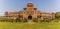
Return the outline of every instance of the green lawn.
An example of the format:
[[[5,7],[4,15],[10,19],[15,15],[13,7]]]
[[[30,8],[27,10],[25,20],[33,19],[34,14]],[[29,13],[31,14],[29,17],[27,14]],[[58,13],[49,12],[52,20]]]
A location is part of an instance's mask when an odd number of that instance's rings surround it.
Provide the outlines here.
[[[7,22],[0,22],[0,29],[60,29],[60,22],[52,22],[46,23],[48,22],[41,22],[37,23],[31,22],[32,23],[29,22],[25,23],[21,23],[17,22],[19,23],[13,22],[15,23]]]

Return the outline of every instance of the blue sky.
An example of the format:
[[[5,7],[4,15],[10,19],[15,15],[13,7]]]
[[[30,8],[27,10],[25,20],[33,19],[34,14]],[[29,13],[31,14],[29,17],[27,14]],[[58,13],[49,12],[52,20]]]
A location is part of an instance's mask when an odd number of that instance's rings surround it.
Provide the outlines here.
[[[55,12],[60,11],[60,0],[0,0],[0,15],[4,15],[4,12],[7,11],[17,11],[21,10],[25,7],[28,2],[33,2],[34,5],[37,9],[38,7],[38,10],[49,12]]]

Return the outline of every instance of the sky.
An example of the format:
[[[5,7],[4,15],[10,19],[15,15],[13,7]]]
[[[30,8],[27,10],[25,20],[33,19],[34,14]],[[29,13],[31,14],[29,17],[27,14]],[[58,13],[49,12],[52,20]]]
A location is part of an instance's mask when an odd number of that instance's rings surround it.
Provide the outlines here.
[[[37,9],[38,7],[38,10],[48,12],[60,12],[60,0],[0,0],[0,16],[3,16],[5,11],[13,12],[14,11],[19,11],[23,9],[25,7],[28,2],[32,2]]]

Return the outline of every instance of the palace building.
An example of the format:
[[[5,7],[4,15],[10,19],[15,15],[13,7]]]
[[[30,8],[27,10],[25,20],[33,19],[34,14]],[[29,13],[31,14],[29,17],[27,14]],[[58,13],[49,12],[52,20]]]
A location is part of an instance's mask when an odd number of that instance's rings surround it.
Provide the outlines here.
[[[35,8],[32,2],[28,2],[26,6],[26,7],[23,8],[23,10],[14,12],[5,12],[4,17],[12,18],[16,18],[19,17],[25,19],[23,18],[30,19],[36,18],[39,19],[48,18],[52,19],[56,16],[55,15],[54,13],[45,12],[37,10],[36,6]]]

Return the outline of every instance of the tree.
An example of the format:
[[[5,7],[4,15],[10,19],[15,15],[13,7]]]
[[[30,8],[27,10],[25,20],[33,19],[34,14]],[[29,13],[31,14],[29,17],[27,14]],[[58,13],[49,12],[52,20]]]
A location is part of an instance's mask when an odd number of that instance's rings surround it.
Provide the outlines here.
[[[56,12],[55,16],[58,20],[60,17],[60,12]]]

